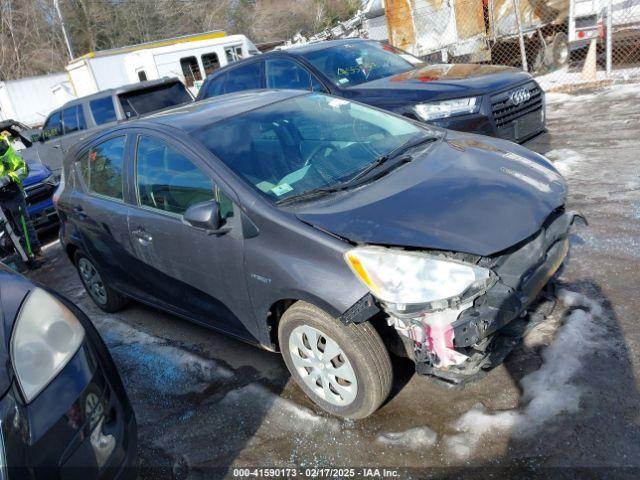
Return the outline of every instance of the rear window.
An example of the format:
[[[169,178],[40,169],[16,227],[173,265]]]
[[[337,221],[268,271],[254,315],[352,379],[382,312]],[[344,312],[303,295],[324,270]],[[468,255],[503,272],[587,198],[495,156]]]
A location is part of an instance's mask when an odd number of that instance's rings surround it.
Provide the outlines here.
[[[145,114],[186,103],[191,102],[192,98],[182,83],[177,82],[166,84],[151,88],[141,90],[137,90],[121,94],[118,97],[126,117],[127,118]]]
[[[94,118],[95,123],[99,125],[115,121],[117,119],[115,110],[113,102],[111,97],[106,97],[91,101],[90,102],[90,109]]]

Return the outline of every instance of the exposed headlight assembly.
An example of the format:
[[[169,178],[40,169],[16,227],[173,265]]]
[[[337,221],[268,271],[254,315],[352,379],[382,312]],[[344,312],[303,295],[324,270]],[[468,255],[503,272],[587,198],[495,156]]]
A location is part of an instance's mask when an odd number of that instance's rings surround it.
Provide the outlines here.
[[[31,402],[60,372],[78,350],[84,338],[84,329],[74,314],[57,299],[42,289],[36,288],[28,294],[21,307],[15,324],[11,341],[11,357],[14,371],[27,403]]]
[[[425,121],[447,118],[452,116],[465,114],[478,113],[480,106],[480,97],[469,97],[463,98],[417,104],[414,109],[419,118]]]
[[[448,308],[469,300],[482,293],[494,282],[494,275],[488,269],[474,265],[418,252],[411,252],[379,247],[359,247],[346,252],[345,259],[356,276],[370,291],[376,297],[399,314],[420,311],[434,311]]]

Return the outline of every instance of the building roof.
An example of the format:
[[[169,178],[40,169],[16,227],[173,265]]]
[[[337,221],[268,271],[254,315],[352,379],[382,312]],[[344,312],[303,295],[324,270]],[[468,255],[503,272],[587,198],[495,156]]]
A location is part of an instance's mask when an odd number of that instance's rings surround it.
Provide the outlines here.
[[[184,43],[221,38],[227,36],[226,32],[221,29],[202,33],[186,35],[173,38],[154,41],[128,46],[104,50],[94,51],[73,59],[70,63],[71,64],[81,60],[103,57],[136,51],[140,50],[167,46]]]

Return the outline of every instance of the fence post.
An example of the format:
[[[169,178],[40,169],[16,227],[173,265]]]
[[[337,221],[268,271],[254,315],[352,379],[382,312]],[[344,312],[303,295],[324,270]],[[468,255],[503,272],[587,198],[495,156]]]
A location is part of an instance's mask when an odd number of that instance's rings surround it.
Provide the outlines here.
[[[606,41],[606,75],[608,79],[611,76],[612,70],[612,0],[608,0],[607,8]]]
[[[519,6],[519,0],[513,0],[515,16],[518,30],[520,48],[521,54],[521,58],[522,68],[524,71],[528,71],[528,67],[526,53],[525,45],[521,22]]]

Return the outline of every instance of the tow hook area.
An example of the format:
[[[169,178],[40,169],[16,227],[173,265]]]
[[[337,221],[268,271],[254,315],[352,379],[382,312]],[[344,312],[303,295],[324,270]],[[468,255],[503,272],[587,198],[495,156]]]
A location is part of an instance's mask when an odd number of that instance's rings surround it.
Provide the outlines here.
[[[400,318],[391,314],[387,319],[387,323],[394,328],[401,335],[413,341],[415,358],[416,363],[425,362],[434,367],[444,369],[448,367],[463,364],[469,357],[454,349],[454,331],[451,325],[458,317],[461,312],[471,307],[472,302],[457,307],[429,313],[424,313],[417,317],[409,318]]]

